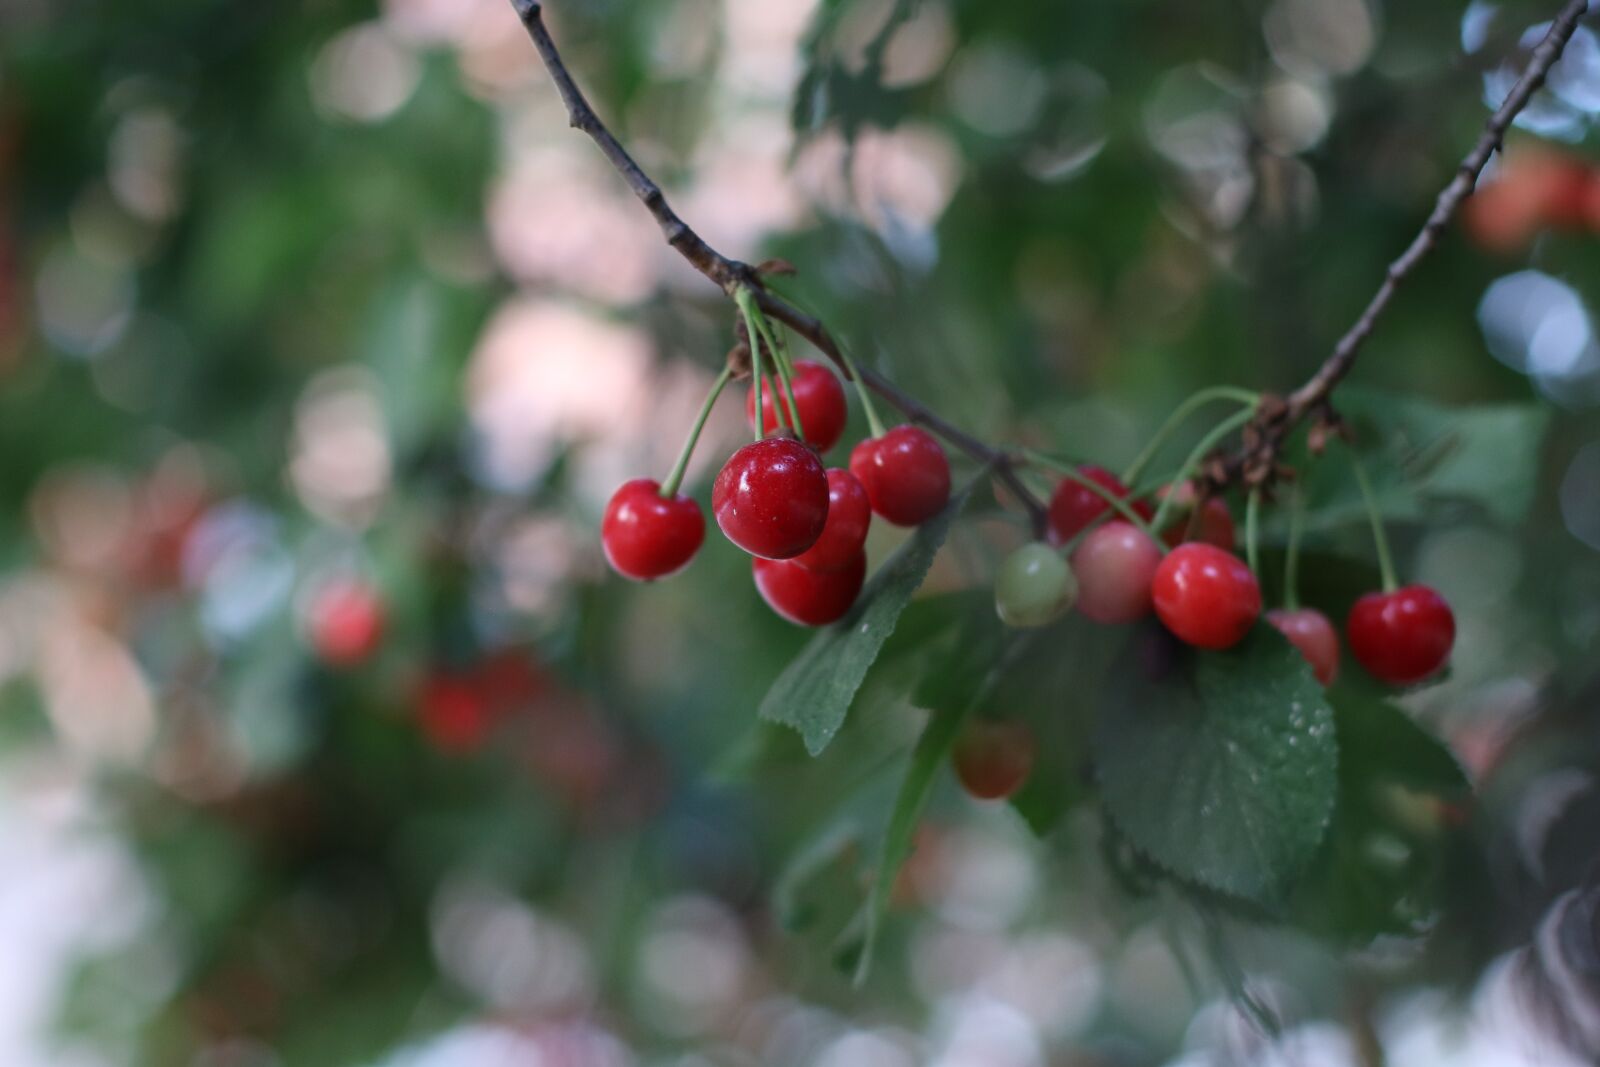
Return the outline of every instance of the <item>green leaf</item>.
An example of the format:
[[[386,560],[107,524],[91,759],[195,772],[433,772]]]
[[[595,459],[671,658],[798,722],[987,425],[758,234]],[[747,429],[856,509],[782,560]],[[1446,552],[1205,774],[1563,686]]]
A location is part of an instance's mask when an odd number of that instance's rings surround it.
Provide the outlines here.
[[[1334,811],[1338,754],[1331,709],[1301,655],[1270,626],[1260,623],[1238,647],[1222,652],[1193,652],[1154,628],[1142,635],[1115,673],[1093,737],[1093,750],[1106,808],[1114,823],[1135,847],[1168,871],[1198,884],[1258,902],[1276,900],[1313,857]]]
[[[1103,683],[1103,676],[1127,637],[1116,628],[1096,625],[1074,613],[1048,629],[1032,632],[1032,642],[998,680],[991,696],[992,706],[1021,719],[1032,729],[1038,745],[1033,771],[1009,802],[1038,837],[1050,833],[1072,807],[1085,798],[1089,789],[1089,735],[1094,723],[1095,697]]]
[[[1422,933],[1450,895],[1459,898],[1461,871],[1451,862],[1455,839],[1437,802],[1464,800],[1471,786],[1450,751],[1396,706],[1341,682],[1331,693],[1340,747],[1339,800],[1332,828],[1313,865],[1291,900],[1291,912],[1301,925],[1341,943],[1362,944],[1378,936]]]
[[[827,746],[842,725],[862,681],[925,576],[954,519],[968,499],[970,487],[954,498],[940,514],[921,526],[873,576],[856,605],[842,621],[819,632],[777,678],[758,710],[761,717],[790,726],[800,733],[810,754],[817,755]]]
[[[1499,522],[1514,523],[1529,511],[1537,485],[1539,456],[1550,418],[1548,409],[1532,403],[1446,407],[1415,397],[1347,386],[1338,393],[1338,409],[1351,425],[1367,460],[1381,511],[1389,519],[1415,521],[1422,518],[1431,504],[1460,501],[1479,507]],[[1304,463],[1308,528],[1325,529],[1364,517],[1364,506],[1347,459],[1334,447],[1324,456]]]
[[[1336,713],[1337,730],[1343,767],[1379,776],[1412,789],[1443,794],[1469,793],[1471,787],[1463,769],[1449,749],[1400,708],[1390,702],[1361,693],[1350,683],[1341,682],[1329,696]]]
[[[963,706],[953,704],[933,713],[914,751],[894,803],[891,816],[880,847],[866,904],[864,940],[855,971],[855,984],[861,985],[870,973],[877,941],[892,889],[898,873],[911,852],[913,836],[930,793],[937,772],[945,761],[971,706],[970,701]]]

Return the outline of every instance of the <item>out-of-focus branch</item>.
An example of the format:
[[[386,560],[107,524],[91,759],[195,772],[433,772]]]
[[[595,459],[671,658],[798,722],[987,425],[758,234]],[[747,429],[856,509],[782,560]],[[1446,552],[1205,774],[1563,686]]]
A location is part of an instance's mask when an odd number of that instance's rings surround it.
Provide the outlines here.
[[[1403,253],[1391,263],[1375,295],[1314,375],[1280,403],[1264,404],[1259,418],[1246,439],[1245,448],[1229,466],[1230,473],[1242,474],[1248,484],[1259,484],[1273,477],[1279,447],[1290,432],[1311,414],[1328,412],[1331,393],[1352,368],[1363,345],[1394,298],[1400,285],[1435,247],[1462,202],[1473,193],[1482,170],[1502,144],[1511,124],[1546,80],[1589,7],[1589,0],[1567,0],[1546,34],[1532,52],[1523,73],[1486,124],[1483,133],[1439,195],[1423,227]]]
[[[673,209],[659,186],[637,163],[596,114],[569,71],[544,22],[540,0],[510,0],[567,108],[571,125],[589,136],[655,219],[666,241],[700,272],[730,296],[740,288],[751,288],[763,313],[787,325],[833,361],[848,378],[851,371],[838,344],[822,322],[767,289],[759,271],[749,264],[724,256],[705,241]],[[1008,451],[990,445],[955,426],[881,376],[862,369],[863,381],[910,420],[922,425],[977,462],[992,469],[994,477],[1026,508],[1037,533],[1043,533],[1046,512],[1043,504],[1016,475],[1016,461]]]

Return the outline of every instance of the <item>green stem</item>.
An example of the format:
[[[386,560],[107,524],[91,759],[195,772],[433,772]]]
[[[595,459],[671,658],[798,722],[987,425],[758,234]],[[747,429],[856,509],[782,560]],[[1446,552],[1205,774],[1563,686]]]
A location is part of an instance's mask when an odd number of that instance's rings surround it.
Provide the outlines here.
[[[1302,524],[1302,502],[1299,487],[1295,486],[1291,491],[1289,526],[1287,538],[1283,598],[1285,607],[1290,611],[1299,610],[1298,583],[1298,564],[1299,546]]]
[[[1035,451],[1026,450],[1023,454],[1029,461],[1057,472],[1069,480],[1088,489],[1110,505],[1121,517],[1148,535],[1161,547],[1162,543],[1155,535],[1151,525],[1141,518],[1124,497],[1119,496],[1102,485],[1081,473],[1075,466]]]
[[[1260,571],[1258,553],[1259,514],[1261,491],[1259,487],[1253,487],[1248,495],[1246,511],[1246,553],[1248,566],[1253,574],[1259,579]]]
[[[1398,587],[1393,562],[1376,497],[1364,466],[1353,446],[1349,446],[1348,451],[1353,469],[1359,485],[1371,524],[1384,592],[1394,592]]]
[[[1246,424],[1255,416],[1252,409],[1239,412],[1220,423],[1204,436],[1189,454],[1178,475],[1168,483],[1173,487],[1162,500],[1150,525],[1157,530],[1163,529],[1180,494],[1175,490],[1178,485],[1192,477],[1194,471],[1209,453],[1227,436]]]
[[[1132,486],[1164,444],[1189,416],[1208,403],[1221,400],[1228,400],[1253,407],[1259,403],[1259,394],[1234,386],[1216,386],[1201,390],[1190,396],[1175,409],[1151,438],[1123,475],[1123,483]]]
[[[754,321],[778,369],[778,378],[784,393],[776,397],[775,407],[783,407],[786,397],[788,422],[795,435],[804,441],[805,435],[801,415],[793,389],[793,367],[785,346],[779,343],[774,327],[752,303]]]
[[[751,355],[753,381],[755,420],[754,435],[757,443],[765,438],[763,397],[762,340],[760,331],[756,325],[753,313],[753,301],[747,289],[740,289],[735,296],[736,303],[744,318]],[[782,407],[781,402],[774,407]]]
[[[841,345],[840,354],[854,384],[868,422],[871,436],[875,438],[883,436],[886,431],[879,417],[863,380],[853,360]]]
[[[725,366],[714,382],[692,426],[687,439],[671,471],[661,486],[659,493],[665,499],[674,499],[680,487],[695,446],[714,405],[733,373],[732,366]]]

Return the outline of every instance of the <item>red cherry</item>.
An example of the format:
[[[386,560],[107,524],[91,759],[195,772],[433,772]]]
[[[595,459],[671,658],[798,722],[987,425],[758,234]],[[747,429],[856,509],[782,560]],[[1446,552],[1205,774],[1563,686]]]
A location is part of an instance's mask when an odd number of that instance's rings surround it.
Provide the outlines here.
[[[308,612],[309,634],[312,646],[319,657],[333,666],[350,666],[366,658],[378,647],[384,628],[384,605],[375,590],[361,581],[338,580],[323,586],[312,598]]]
[[[940,512],[948,501],[950,493],[950,472],[947,458],[942,448],[932,436],[916,426],[902,425],[889,430],[880,437],[863,440],[852,451],[849,468],[865,489],[873,510],[889,522],[901,526],[917,526]]]
[[[1261,593],[1255,577],[1240,558],[1211,544],[1189,542],[1171,551],[1161,563],[1152,581],[1152,596],[1156,613],[1168,630],[1190,645],[1213,650],[1227,649],[1242,640],[1261,613]]]
[[[862,588],[866,569],[866,554],[858,552],[852,561],[842,568],[830,570],[814,570],[798,565],[794,560],[772,560],[757,558],[752,561],[753,575],[757,590],[772,609],[787,621],[806,626],[821,626],[837,621],[849,611]]]
[[[1317,681],[1324,686],[1331,685],[1338,673],[1340,650],[1338,636],[1330,620],[1322,613],[1313,609],[1301,609],[1295,610],[1279,609],[1267,613],[1267,621],[1284,635],[1302,654],[1311,666]]]
[[[775,436],[743,447],[728,460],[713,483],[712,508],[720,529],[736,545],[755,556],[770,559],[789,559],[806,551],[816,543],[825,527],[829,505],[829,484],[824,468],[813,450],[794,438]]]
[[[1193,516],[1195,493],[1192,483],[1185,482],[1177,491],[1176,502],[1180,510],[1180,516],[1162,532],[1163,541],[1171,548],[1187,541],[1203,542],[1231,552],[1236,542],[1236,527],[1226,503],[1218,497],[1208,497],[1201,508],[1197,521]],[[1156,494],[1158,499],[1164,499],[1168,491],[1165,487]]]
[[[668,576],[686,567],[701,545],[704,535],[704,519],[698,504],[681,494],[669,499],[661,497],[659,482],[641,478],[626,482],[614,493],[606,508],[602,524],[602,542],[607,560],[618,573],[633,580],[646,581]]]
[[[991,800],[1006,798],[1015,793],[1028,777],[1034,762],[1036,744],[1032,733],[1024,723],[1013,721],[975,720],[968,725],[953,750],[952,759],[958,779],[969,794],[978,799]]]
[[[858,479],[847,470],[832,467],[826,471],[829,490],[829,508],[822,534],[811,548],[792,559],[793,564],[815,570],[832,570],[852,566],[861,554],[871,521],[871,508],[865,491]]]
[[[835,375],[819,362],[799,359],[794,365],[795,372],[792,384],[794,399],[805,432],[804,439],[820,452],[826,452],[838,441],[844,430],[848,413],[844,389]],[[792,412],[780,381],[769,376],[763,379],[762,400],[764,418],[763,435],[774,433],[780,425],[777,415],[776,399],[782,394],[785,414]],[[747,421],[753,429],[755,422],[755,392],[753,385],[747,395]]]
[[[1136,621],[1149,613],[1151,606],[1151,581],[1162,560],[1161,551],[1147,535],[1125,521],[1113,520],[1089,532],[1071,554],[1070,563],[1078,584],[1077,609],[1088,618],[1101,624],[1118,624]]]
[[[436,673],[425,680],[420,697],[420,721],[423,732],[438,750],[453,753],[464,753],[479,748],[486,738],[489,726],[488,710],[478,689],[466,678]]]
[[[1347,619],[1347,636],[1356,659],[1376,678],[1392,685],[1405,685],[1421,681],[1439,670],[1449,656],[1455,637],[1454,617],[1446,601],[1432,588],[1413,584],[1389,593],[1378,592],[1366,594],[1356,601]]]
[[[1048,507],[1048,538],[1054,544],[1062,546],[1112,507],[1103,497],[1076,481],[1064,478],[1052,494]],[[1118,498],[1126,498],[1130,491],[1114,474],[1097,465],[1081,465],[1077,472],[1103,487]]]

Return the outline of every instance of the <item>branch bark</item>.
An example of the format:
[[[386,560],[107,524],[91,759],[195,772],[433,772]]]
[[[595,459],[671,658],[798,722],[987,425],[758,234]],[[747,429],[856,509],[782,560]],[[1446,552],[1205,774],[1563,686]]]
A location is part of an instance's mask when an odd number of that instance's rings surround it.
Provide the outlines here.
[[[767,289],[758,270],[746,263],[725,256],[707,243],[672,208],[660,187],[638,164],[597,115],[572,76],[544,22],[540,0],[510,0],[559,93],[568,112],[570,125],[588,135],[654,218],[668,244],[729,296],[743,286],[752,290],[763,313],[787,325],[835,363],[848,379],[852,374],[842,351],[823,323]],[[1024,506],[1037,535],[1044,531],[1046,507],[1016,474],[1017,461],[1010,452],[988,444],[955,426],[881,376],[864,369],[860,373],[865,384],[914,423],[919,423],[977,462],[992,469],[994,477]]]

